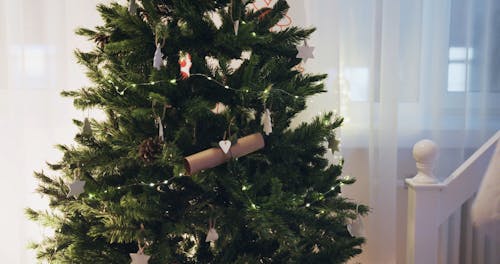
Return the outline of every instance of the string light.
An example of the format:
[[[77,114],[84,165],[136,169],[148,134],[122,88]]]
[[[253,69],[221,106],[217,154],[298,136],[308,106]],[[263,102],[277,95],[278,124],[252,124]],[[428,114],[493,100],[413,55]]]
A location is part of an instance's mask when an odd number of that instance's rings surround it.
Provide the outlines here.
[[[242,90],[233,88],[216,80],[216,79],[208,75],[199,73],[190,74],[192,78],[194,76],[206,78],[207,80],[212,82],[225,89],[230,90],[237,92],[253,93],[258,94],[262,94],[266,95],[270,93],[270,89],[268,88],[261,92],[259,91],[254,92],[247,89]],[[132,83],[127,86],[121,91],[120,91],[118,86],[113,84],[115,83],[110,79],[106,81],[114,85],[116,91],[119,95],[123,96],[126,90],[130,87],[134,87],[152,85],[163,83],[169,83],[173,85],[177,85],[177,81],[180,79],[171,79],[167,81],[163,80],[152,81],[144,83]],[[275,88],[272,90],[283,93],[296,99],[300,99],[300,96],[291,93],[282,89],[277,89]]]

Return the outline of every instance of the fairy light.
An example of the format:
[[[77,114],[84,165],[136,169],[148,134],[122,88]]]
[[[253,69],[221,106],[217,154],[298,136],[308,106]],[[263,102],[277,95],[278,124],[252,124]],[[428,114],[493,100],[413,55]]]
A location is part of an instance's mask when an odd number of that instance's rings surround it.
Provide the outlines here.
[[[151,187],[154,187],[155,185],[155,183],[149,183],[150,188]]]
[[[257,36],[256,32],[252,32],[251,34],[254,38],[255,37]]]
[[[270,93],[270,89],[268,87],[263,91],[252,91],[248,89],[237,89],[233,88],[226,84],[220,82],[213,77],[205,74],[197,73],[193,73],[190,77],[201,77],[216,84],[222,88],[233,91],[238,92],[250,93],[261,94],[266,95]],[[119,87],[115,85],[116,92],[123,96],[125,92],[129,87],[133,87],[153,85],[164,83],[169,83],[176,86],[179,79],[174,78],[169,80],[159,80],[142,83],[128,83],[125,88],[121,91],[119,91]],[[300,96],[291,93],[282,89],[278,89],[274,88],[273,90],[285,94],[294,98],[299,100]],[[113,80],[107,79],[108,82],[114,85]],[[121,81],[125,83],[125,81]]]

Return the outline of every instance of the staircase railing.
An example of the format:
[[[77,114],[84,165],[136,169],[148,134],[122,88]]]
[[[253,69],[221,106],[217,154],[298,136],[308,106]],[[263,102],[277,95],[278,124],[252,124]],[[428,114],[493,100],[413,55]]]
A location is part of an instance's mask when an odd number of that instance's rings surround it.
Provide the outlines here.
[[[432,173],[438,152],[438,146],[430,140],[422,140],[415,144],[413,151],[418,173],[415,177],[406,180],[408,190],[407,256],[407,264],[442,264],[446,263],[457,264],[482,263],[480,264],[494,263],[491,257],[493,250],[487,241],[472,225],[470,218],[470,207],[484,175],[496,144],[500,139],[500,131],[499,131],[483,145],[449,176],[445,180],[440,182]]]

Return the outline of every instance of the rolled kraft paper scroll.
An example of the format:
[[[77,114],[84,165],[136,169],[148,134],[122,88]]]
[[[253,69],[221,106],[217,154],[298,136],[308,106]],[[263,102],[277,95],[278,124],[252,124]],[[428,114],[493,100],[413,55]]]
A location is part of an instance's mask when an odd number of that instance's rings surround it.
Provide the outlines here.
[[[236,158],[244,156],[248,154],[256,151],[264,147],[265,143],[262,134],[256,133],[244,137],[237,140],[237,143],[230,148],[226,155],[220,148],[211,148],[195,154],[189,156],[185,158],[185,167],[187,175],[191,175],[201,170],[215,167],[226,162],[232,158]]]

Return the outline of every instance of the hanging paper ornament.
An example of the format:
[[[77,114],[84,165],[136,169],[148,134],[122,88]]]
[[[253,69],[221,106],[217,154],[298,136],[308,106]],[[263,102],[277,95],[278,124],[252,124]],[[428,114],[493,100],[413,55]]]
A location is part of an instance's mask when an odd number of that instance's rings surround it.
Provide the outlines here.
[[[69,191],[67,195],[67,197],[71,197],[72,196],[78,199],[79,195],[83,193],[84,191],[85,181],[82,181],[77,179],[70,184],[68,186],[70,190]]]
[[[238,20],[234,21],[233,25],[235,36],[238,36],[238,34],[240,22],[241,21]]]
[[[317,244],[315,244],[312,249],[312,251],[314,254],[318,254],[320,251],[320,250]]]
[[[87,137],[91,137],[92,135],[92,131],[89,119],[85,117],[83,126],[82,131],[82,136]]]
[[[214,108],[211,109],[211,112],[215,114],[220,114],[224,112],[225,110],[226,112],[227,107],[221,102],[217,102]]]
[[[208,242],[216,242],[214,241],[218,240],[219,236],[216,230],[214,229],[216,228],[210,228],[207,234],[206,239],[205,241]]]
[[[155,124],[157,125],[159,129],[159,133],[158,137],[160,141],[160,142],[164,142],[164,133],[163,126],[162,122],[161,117],[157,116],[155,119]]]
[[[205,242],[215,242],[217,239],[218,241],[219,236],[215,228],[215,220],[212,220],[210,217],[209,222],[209,230],[208,230]]]
[[[347,229],[351,236],[354,237],[363,237],[364,235],[364,227],[361,216],[358,211],[359,204],[358,206],[357,204],[356,211],[356,219],[352,220],[351,219],[351,223],[347,225]]]
[[[313,52],[315,48],[313,47],[308,46],[307,42],[305,40],[304,45],[300,46],[297,46],[298,53],[296,57],[301,59],[306,63],[309,58],[314,58]]]
[[[179,57],[179,61],[181,76],[182,79],[186,79],[190,77],[190,69],[192,66],[191,56],[189,53],[181,51]]]
[[[137,252],[139,253],[130,253],[131,260],[132,260],[131,264],[147,264],[150,258],[150,256],[143,253]]]
[[[145,247],[146,249],[150,244],[146,241],[144,239],[144,233],[145,233],[144,229],[144,225],[141,223],[140,227],[139,236],[140,236],[137,241],[138,245],[138,249],[137,253],[130,253],[131,260],[132,260],[131,264],[147,264],[151,256],[144,254]]]
[[[205,59],[207,66],[213,76],[219,75],[221,74],[220,69],[220,63],[218,59],[212,56],[206,56]]]
[[[156,49],[153,60],[153,67],[158,70],[160,70],[163,63],[163,54],[161,51],[161,45],[162,44],[158,43]]]
[[[131,15],[135,15],[137,10],[137,5],[136,0],[129,0],[129,3],[128,10]]]
[[[263,130],[266,135],[269,135],[271,132],[272,134],[272,125],[271,114],[269,110],[270,109],[266,109],[262,116],[261,121],[262,126],[263,124]]]
[[[227,154],[231,146],[231,141],[229,140],[223,140],[219,142],[219,145],[222,150],[225,154]]]
[[[240,58],[243,60],[250,60],[251,54],[252,56],[252,51],[250,50],[246,51],[242,51]]]

